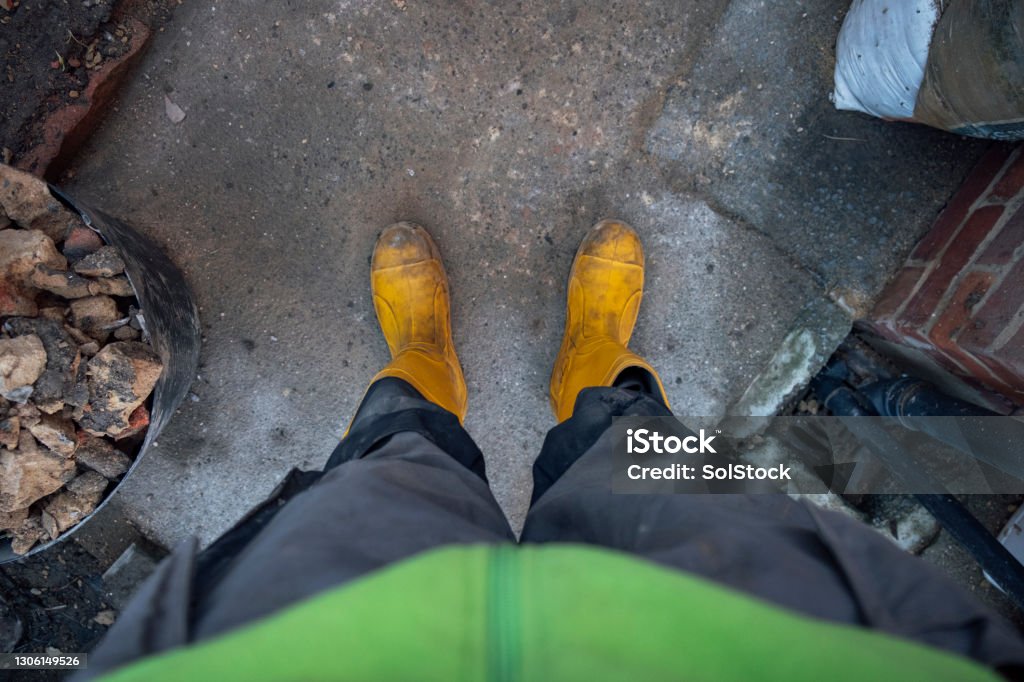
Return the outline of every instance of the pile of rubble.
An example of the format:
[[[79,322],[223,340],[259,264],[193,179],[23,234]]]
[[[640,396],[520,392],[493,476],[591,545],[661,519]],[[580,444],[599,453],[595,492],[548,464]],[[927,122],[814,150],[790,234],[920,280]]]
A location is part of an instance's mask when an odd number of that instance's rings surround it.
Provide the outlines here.
[[[162,361],[147,342],[143,322],[120,255],[52,196],[44,183],[30,175],[0,165],[0,451],[0,540],[8,536],[13,552],[23,555],[37,543],[55,539],[90,514],[129,466],[150,419],[146,402],[162,371]]]

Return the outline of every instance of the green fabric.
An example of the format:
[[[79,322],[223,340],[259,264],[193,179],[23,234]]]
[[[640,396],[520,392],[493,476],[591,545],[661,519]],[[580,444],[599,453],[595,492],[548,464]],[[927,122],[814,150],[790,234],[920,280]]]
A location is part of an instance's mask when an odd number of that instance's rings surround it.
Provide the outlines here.
[[[854,680],[997,680],[997,675],[963,658],[867,630],[809,619],[695,577],[610,551],[576,545],[516,546],[454,546],[429,552],[310,599],[253,624],[208,641],[137,662],[110,675],[109,680],[391,680],[695,680]]]

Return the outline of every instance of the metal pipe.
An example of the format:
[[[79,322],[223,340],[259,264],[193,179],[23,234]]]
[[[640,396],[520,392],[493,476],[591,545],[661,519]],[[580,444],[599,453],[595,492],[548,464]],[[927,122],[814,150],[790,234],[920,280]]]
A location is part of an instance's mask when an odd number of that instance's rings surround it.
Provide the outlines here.
[[[970,512],[959,500],[947,493],[939,494],[914,494],[915,499],[930,512],[957,542],[961,544],[988,575],[1020,608],[1024,608],[1024,567]],[[896,450],[896,444],[887,433],[870,419],[856,419],[862,417],[878,416],[868,400],[836,377],[825,371],[811,383],[811,389],[820,402],[835,415],[845,417],[844,424],[907,485],[920,484],[924,473],[911,466]],[[937,483],[929,481],[927,489],[941,489]]]
[[[896,419],[904,428],[922,432],[1002,471],[1018,479],[1024,480],[1024,423],[944,394],[936,387],[924,381],[908,377],[876,382],[860,389],[859,393],[879,415]],[[946,420],[942,417],[959,417]]]

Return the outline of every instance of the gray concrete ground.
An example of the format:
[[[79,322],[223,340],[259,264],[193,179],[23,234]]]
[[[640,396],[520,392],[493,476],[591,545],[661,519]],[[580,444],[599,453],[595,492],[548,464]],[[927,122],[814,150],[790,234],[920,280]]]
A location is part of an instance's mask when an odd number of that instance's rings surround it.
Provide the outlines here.
[[[545,393],[561,333],[565,277],[579,238],[601,217],[620,217],[638,228],[649,253],[648,291],[634,345],[661,370],[677,413],[699,415],[774,409],[826,357],[964,176],[981,147],[941,133],[833,111],[828,101],[834,42],[847,0],[781,4],[744,0],[611,2],[432,2],[381,0],[291,3],[206,1],[185,2],[154,42],[115,112],[82,155],[68,188],[74,195],[132,223],[164,244],[193,285],[202,309],[206,345],[194,391],[149,457],[117,492],[119,505],[154,539],[168,546],[192,533],[209,542],[264,496],[290,467],[323,464],[371,376],[388,359],[367,291],[368,259],[378,230],[398,219],[418,220],[433,232],[446,258],[454,295],[454,326],[472,400],[466,426],[485,452],[494,491],[515,525],[521,524],[531,485],[528,469],[553,421]],[[165,95],[187,112],[177,125],[165,115]]]

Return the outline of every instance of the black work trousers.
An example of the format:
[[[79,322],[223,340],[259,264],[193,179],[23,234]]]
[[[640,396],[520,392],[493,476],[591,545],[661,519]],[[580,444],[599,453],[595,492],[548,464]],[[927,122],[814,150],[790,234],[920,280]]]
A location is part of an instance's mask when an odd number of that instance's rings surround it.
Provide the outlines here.
[[[482,454],[454,415],[427,401],[407,383],[388,378],[371,385],[348,434],[321,472],[292,472],[269,499],[203,552],[183,542],[147,581],[90,660],[89,676],[137,657],[211,637],[267,615],[290,604],[432,548],[457,543],[513,543],[517,541],[488,486]],[[534,465],[534,495],[520,540],[524,543],[571,542],[598,545],[700,576],[811,617],[872,628],[963,655],[1008,672],[1024,668],[1024,649],[1015,629],[922,561],[902,551],[877,532],[848,517],[779,495],[617,495],[612,493],[609,427],[614,417],[669,415],[670,411],[652,394],[623,387],[589,388],[580,394],[572,418],[552,428]]]

